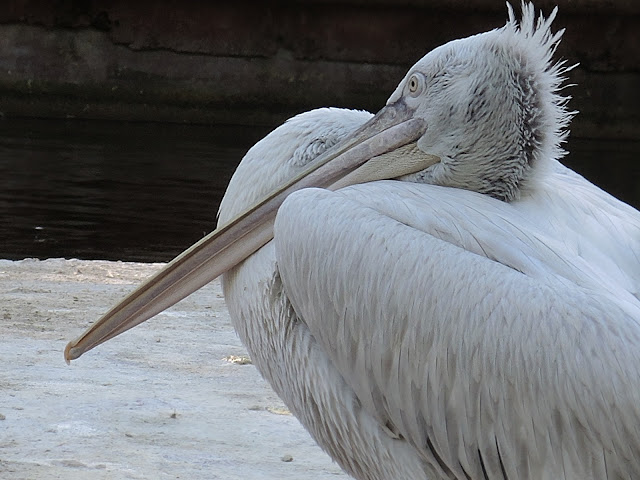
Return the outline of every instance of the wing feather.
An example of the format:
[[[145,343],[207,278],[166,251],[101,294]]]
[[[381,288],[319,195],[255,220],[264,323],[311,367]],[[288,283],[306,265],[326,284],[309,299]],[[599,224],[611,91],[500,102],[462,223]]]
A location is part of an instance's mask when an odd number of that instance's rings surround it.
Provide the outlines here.
[[[640,306],[636,297],[540,227],[533,226],[517,208],[471,192],[397,182],[378,182],[334,192],[310,189],[292,194],[280,209],[275,226],[276,259],[285,290],[297,312],[363,405],[388,431],[409,441],[425,460],[452,478],[604,478],[604,467],[610,478],[640,477],[640,371]]]

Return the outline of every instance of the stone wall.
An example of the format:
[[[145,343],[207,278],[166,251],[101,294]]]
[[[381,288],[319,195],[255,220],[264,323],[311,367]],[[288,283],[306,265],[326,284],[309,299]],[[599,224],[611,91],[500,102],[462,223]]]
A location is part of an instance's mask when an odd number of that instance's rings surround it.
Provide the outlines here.
[[[4,117],[25,116],[209,123],[213,122],[274,125],[294,113],[319,106],[340,106],[377,111],[411,64],[433,48],[447,41],[502,26],[507,18],[504,3],[496,0],[350,1],[233,2],[122,0],[8,0],[0,11],[0,111]],[[581,65],[570,73],[572,108],[582,111],[573,124],[573,135],[606,138],[639,138],[640,129],[640,3],[635,0],[575,0],[561,3],[555,26],[567,28],[557,56]],[[549,1],[537,2],[546,14],[553,8]]]

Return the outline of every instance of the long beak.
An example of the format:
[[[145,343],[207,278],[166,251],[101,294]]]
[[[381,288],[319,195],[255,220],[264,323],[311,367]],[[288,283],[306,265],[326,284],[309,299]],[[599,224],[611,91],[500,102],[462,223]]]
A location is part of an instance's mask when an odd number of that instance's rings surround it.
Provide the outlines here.
[[[241,262],[273,238],[273,224],[278,209],[290,192],[309,187],[321,187],[335,189],[354,184],[383,179],[395,178],[422,170],[440,159],[427,155],[387,155],[402,149],[414,148],[417,139],[424,133],[426,127],[423,120],[412,118],[412,111],[401,101],[387,106],[352,135],[314,160],[307,170],[276,191],[270,196],[230,222],[215,230],[174,259],[163,269],[122,300],[80,336],[65,347],[64,355],[67,363],[100,344],[151,318],[205,285]]]

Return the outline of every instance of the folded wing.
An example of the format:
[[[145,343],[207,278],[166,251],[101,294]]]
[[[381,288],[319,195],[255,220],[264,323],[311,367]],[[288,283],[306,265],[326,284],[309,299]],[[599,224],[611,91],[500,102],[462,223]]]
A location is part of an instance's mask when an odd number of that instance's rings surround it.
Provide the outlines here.
[[[390,433],[409,441],[424,459],[450,478],[617,478],[640,477],[640,306],[635,296],[541,228],[533,224],[514,206],[468,191],[390,181],[357,186],[335,192],[308,189],[292,194],[280,209],[275,226],[276,258],[286,293],[296,311],[364,406]]]

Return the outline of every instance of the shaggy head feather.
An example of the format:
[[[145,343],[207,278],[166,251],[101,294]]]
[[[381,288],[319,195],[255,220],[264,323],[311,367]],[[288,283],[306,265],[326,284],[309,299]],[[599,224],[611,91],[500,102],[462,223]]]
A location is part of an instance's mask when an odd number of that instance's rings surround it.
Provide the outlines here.
[[[502,28],[448,43],[433,50],[415,64],[388,102],[404,101],[428,122],[426,133],[417,143],[421,151],[440,156],[441,161],[428,169],[402,179],[473,190],[507,201],[515,200],[528,188],[550,159],[559,159],[564,153],[560,146],[568,134],[567,128],[573,113],[566,110],[569,97],[560,96],[565,73],[573,67],[566,67],[564,62],[553,63],[552,58],[563,32],[552,33],[550,28],[557,9],[546,19],[540,14],[537,19],[533,5],[522,3],[522,20],[517,21],[512,7],[508,4],[509,20]]]

